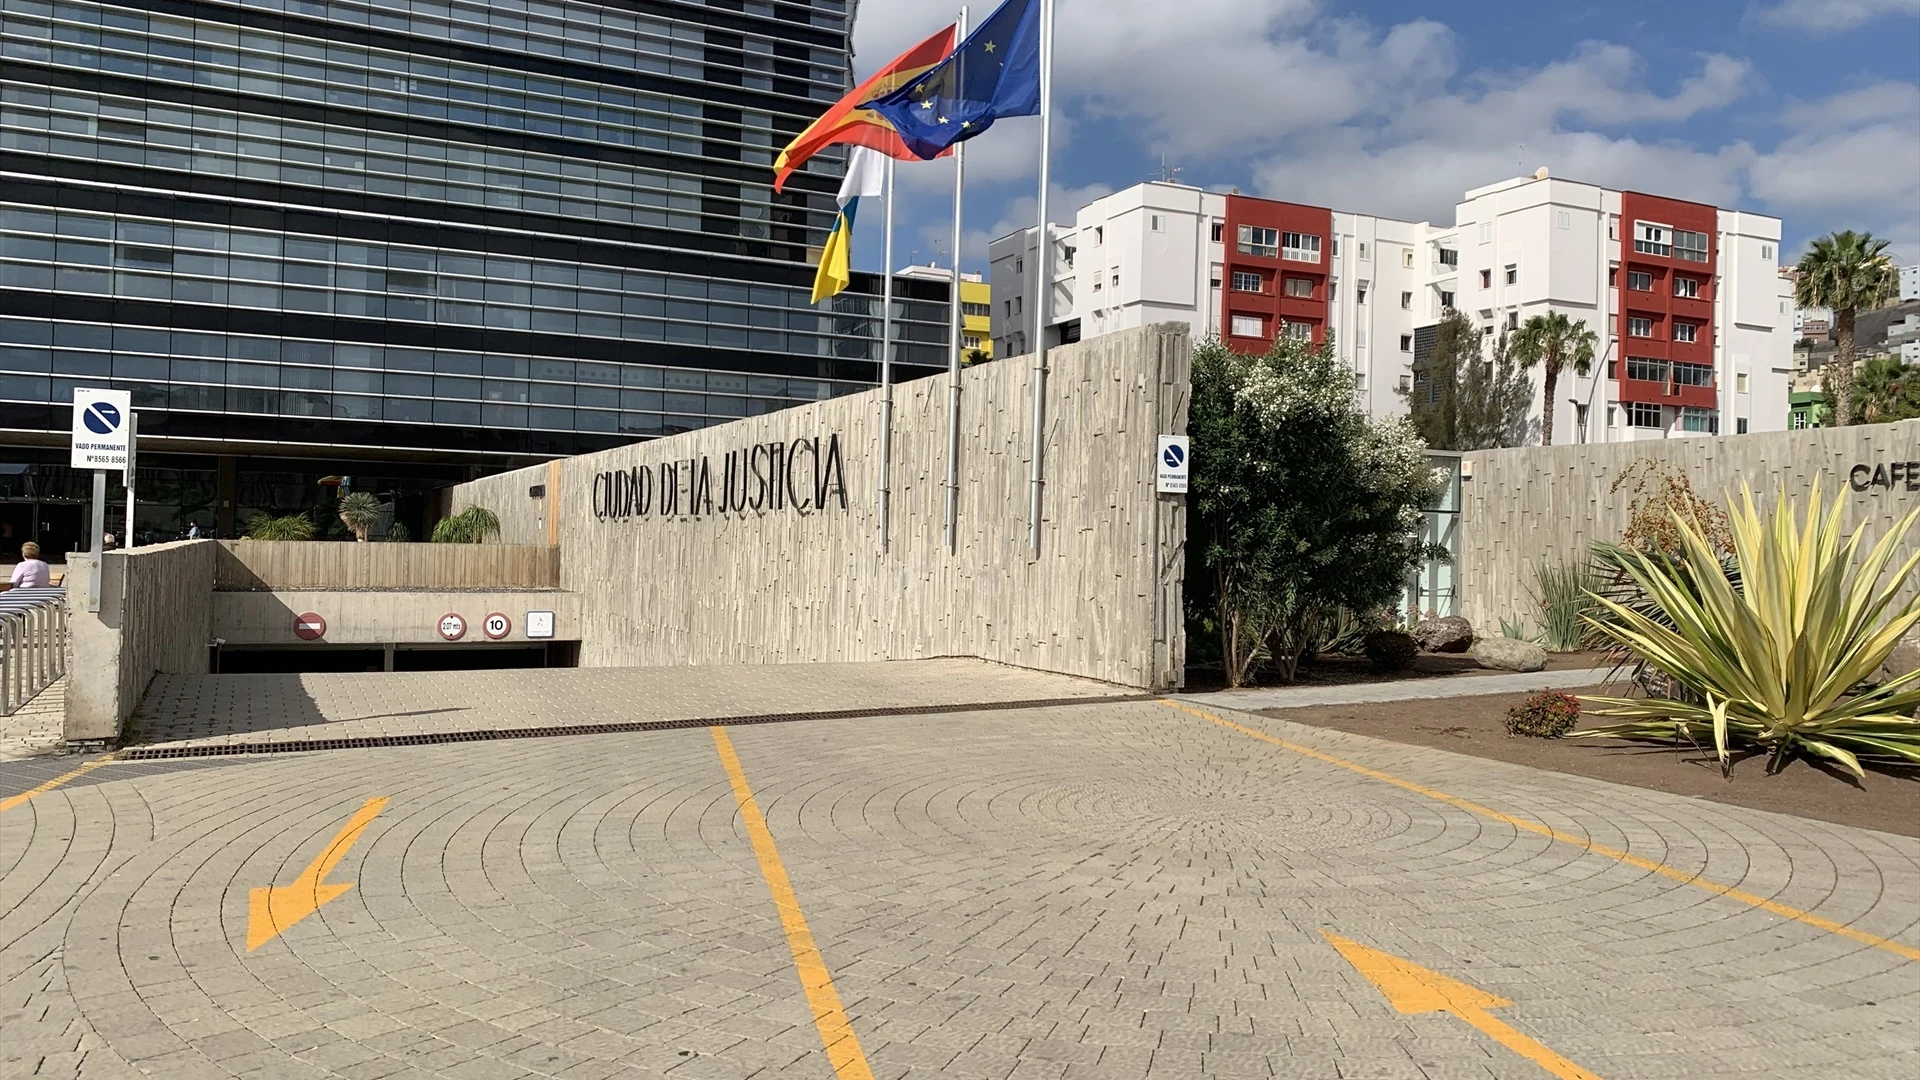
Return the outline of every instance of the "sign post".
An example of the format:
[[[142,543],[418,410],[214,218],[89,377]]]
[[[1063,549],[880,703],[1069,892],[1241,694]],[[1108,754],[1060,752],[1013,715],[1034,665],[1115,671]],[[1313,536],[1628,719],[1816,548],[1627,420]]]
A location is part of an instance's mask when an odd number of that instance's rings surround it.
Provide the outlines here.
[[[127,414],[127,448],[123,479],[127,500],[127,510],[123,541],[123,548],[131,549],[135,545],[134,531],[135,509],[135,480],[137,445],[137,414],[130,409]]]
[[[94,470],[94,494],[92,512],[92,550],[96,555],[103,550],[107,482],[106,469],[127,469],[130,478],[131,415],[130,392],[80,387],[74,389],[70,465],[74,470]]]

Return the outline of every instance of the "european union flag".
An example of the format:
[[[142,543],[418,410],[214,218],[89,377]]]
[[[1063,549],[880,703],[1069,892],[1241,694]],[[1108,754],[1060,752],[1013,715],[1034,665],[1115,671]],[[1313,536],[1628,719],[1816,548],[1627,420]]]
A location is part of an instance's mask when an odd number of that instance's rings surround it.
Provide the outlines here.
[[[922,159],[933,159],[952,145],[983,133],[1000,117],[1038,115],[1040,106],[1040,0],[1007,0],[944,61],[910,83],[865,105],[889,120],[908,149]]]

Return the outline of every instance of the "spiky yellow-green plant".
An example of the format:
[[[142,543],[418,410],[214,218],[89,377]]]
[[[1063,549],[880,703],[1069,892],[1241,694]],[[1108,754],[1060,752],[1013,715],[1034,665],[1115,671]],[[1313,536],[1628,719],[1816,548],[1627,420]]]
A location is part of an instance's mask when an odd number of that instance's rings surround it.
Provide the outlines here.
[[[1815,484],[1803,524],[1792,501],[1782,497],[1768,522],[1763,520],[1749,489],[1729,514],[1739,585],[1732,581],[1697,523],[1675,514],[1684,549],[1675,559],[1623,548],[1620,562],[1671,625],[1600,595],[1600,610],[1588,617],[1593,627],[1700,697],[1705,706],[1664,699],[1587,698],[1601,715],[1629,718],[1627,722],[1572,733],[1578,737],[1662,738],[1711,736],[1724,768],[1733,745],[1756,745],[1770,752],[1769,773],[1800,751],[1836,762],[1861,776],[1860,756],[1920,762],[1920,722],[1904,715],[1920,703],[1920,671],[1908,672],[1857,695],[1851,692],[1871,677],[1920,618],[1920,595],[1897,603],[1898,594],[1920,566],[1920,551],[1903,561],[1888,580],[1886,571],[1920,514],[1916,509],[1896,524],[1856,564],[1865,534],[1858,529],[1843,539],[1841,500],[1823,514],[1821,490]]]

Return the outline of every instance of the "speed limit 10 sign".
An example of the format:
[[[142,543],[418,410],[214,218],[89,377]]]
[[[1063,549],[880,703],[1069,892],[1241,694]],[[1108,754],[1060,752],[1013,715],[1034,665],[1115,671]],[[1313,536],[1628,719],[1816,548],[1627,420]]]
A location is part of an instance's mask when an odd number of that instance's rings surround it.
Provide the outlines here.
[[[486,636],[492,640],[504,639],[510,634],[512,627],[511,621],[506,614],[498,612],[488,613],[483,623],[483,630]]]
[[[440,618],[438,625],[438,632],[445,640],[456,641],[463,637],[466,632],[467,626],[463,617],[456,613],[447,613]]]

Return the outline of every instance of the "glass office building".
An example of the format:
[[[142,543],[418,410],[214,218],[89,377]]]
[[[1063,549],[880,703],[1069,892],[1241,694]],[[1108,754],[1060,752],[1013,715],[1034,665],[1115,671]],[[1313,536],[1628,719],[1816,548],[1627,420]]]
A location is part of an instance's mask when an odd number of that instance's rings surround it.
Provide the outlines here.
[[[0,532],[56,542],[87,478],[62,475],[72,388],[108,385],[131,390],[142,433],[141,534],[234,529],[250,512],[300,510],[336,478],[395,496],[402,521],[420,516],[409,499],[467,474],[708,425],[860,389],[878,379],[878,277],[857,276],[853,290],[818,308],[810,304],[811,262],[830,226],[842,159],[822,159],[775,196],[769,168],[777,149],[850,86],[850,0],[376,0],[0,1]],[[947,282],[901,281],[894,310],[898,378],[945,368]]]

